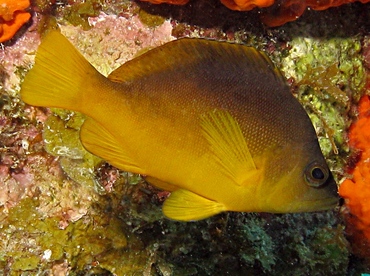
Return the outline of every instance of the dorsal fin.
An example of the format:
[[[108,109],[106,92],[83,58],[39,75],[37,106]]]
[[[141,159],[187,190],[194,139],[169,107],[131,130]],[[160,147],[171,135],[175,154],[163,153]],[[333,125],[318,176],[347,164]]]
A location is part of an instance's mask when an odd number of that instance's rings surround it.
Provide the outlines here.
[[[269,79],[275,79],[282,84],[285,84],[285,80],[279,71],[265,54],[252,47],[243,45],[206,39],[183,38],[165,44],[149,51],[124,64],[111,73],[108,77],[111,81],[120,82],[129,82],[157,72],[168,70],[174,70],[178,67],[194,64],[194,66],[201,64],[208,66],[222,66],[233,64],[237,68],[232,68],[239,72],[246,71],[255,72],[269,76]]]

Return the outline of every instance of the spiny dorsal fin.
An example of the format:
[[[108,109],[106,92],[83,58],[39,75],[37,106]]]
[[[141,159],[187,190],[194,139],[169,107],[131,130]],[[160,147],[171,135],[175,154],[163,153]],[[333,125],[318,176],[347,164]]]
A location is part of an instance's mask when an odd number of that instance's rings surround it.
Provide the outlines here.
[[[212,216],[227,210],[226,209],[223,204],[207,199],[194,193],[187,190],[180,189],[171,193],[171,195],[165,201],[162,209],[165,216],[171,219],[183,221],[201,220]]]
[[[146,172],[141,168],[132,160],[124,149],[120,147],[120,143],[116,140],[114,136],[96,121],[88,117],[85,121],[81,129],[80,135],[83,146],[90,152],[104,159],[112,165],[118,168],[123,170],[141,174],[146,174]]]
[[[234,70],[237,76],[244,74],[248,75],[252,72],[256,72],[267,77],[269,82],[274,80],[285,86],[285,81],[280,72],[266,55],[254,48],[239,44],[217,41],[206,39],[182,38],[165,44],[159,47],[153,49],[127,62],[111,73],[108,77],[111,81],[120,82],[130,82],[148,75],[170,70],[176,71],[176,68],[183,67],[190,65],[194,70],[200,69],[204,69],[203,66],[210,66],[219,67],[221,73],[224,67],[227,66],[229,70]]]
[[[215,111],[204,114],[201,118],[201,124],[203,133],[209,144],[214,159],[220,166],[222,171],[238,185],[243,185],[248,178],[255,177],[255,175],[258,171],[254,162],[243,134],[238,123],[231,115],[228,111],[218,110],[213,110]]]

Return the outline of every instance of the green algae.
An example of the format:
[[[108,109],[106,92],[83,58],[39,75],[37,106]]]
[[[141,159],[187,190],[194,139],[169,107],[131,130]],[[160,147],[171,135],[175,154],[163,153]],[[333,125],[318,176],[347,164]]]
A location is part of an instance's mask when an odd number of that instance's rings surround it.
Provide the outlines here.
[[[349,104],[350,101],[344,106],[331,97],[326,91],[321,91],[319,92],[310,86],[301,86],[298,90],[298,98],[306,110],[316,130],[320,146],[329,166],[334,174],[334,176],[338,183],[342,174],[345,162],[345,158],[349,152],[349,147],[347,141],[346,130],[349,126],[350,122],[350,118],[348,114]]]
[[[334,228],[321,228],[316,231],[312,241],[312,247],[317,255],[316,259],[318,259],[322,266],[327,266],[332,263],[334,268],[332,269],[345,272],[348,265],[348,251],[349,245],[343,234],[344,226],[339,225]],[[344,262],[337,262],[334,260],[341,260]]]
[[[364,84],[364,76],[365,72],[362,63],[362,59],[360,54],[361,48],[361,42],[359,37],[337,38],[324,39],[303,37],[297,37],[288,43],[291,45],[290,55],[283,60],[283,66],[282,70],[289,76],[294,76],[297,81],[299,81],[303,79],[311,68],[316,68],[320,66],[328,67],[334,64],[337,64],[338,70],[337,75],[332,75],[331,77],[333,82],[336,83],[340,81],[347,84],[353,89],[357,90],[362,88]]]
[[[285,73],[287,77],[293,77],[298,84],[304,84],[312,86],[316,88],[326,90],[337,101],[342,105],[349,104],[345,96],[358,100],[361,94],[365,84],[365,70],[362,62],[361,49],[361,41],[359,37],[321,39],[297,37],[289,43],[291,47],[290,53],[282,62],[282,69]]]
[[[304,244],[300,242],[296,242],[290,249],[297,252],[301,267],[295,271],[300,275],[306,274],[309,270],[311,275],[318,271],[327,271],[324,275],[345,275],[349,261],[348,254],[349,256],[348,243],[343,235],[343,226],[339,226],[333,229],[326,228],[316,229]],[[339,238],[337,241],[335,236],[339,234]],[[303,267],[307,265],[307,269]]]
[[[313,214],[295,214],[277,215],[242,213],[226,213],[201,221],[189,223],[183,223],[166,220],[160,220],[150,224],[142,225],[136,232],[143,242],[153,248],[158,260],[163,260],[170,268],[172,275],[235,275],[236,270],[238,275],[317,275],[316,271],[320,271],[321,275],[344,275],[349,261],[348,245],[345,240],[343,228],[338,222],[333,211]]]
[[[50,154],[57,156],[62,156],[67,157],[73,159],[81,159],[85,156],[86,152],[83,147],[79,139],[79,133],[77,128],[67,126],[64,120],[59,116],[49,116],[45,123],[43,134],[43,138],[45,143],[45,150]],[[82,123],[83,121],[82,117],[81,119]]]
[[[55,116],[49,116],[45,123],[43,133],[43,137],[45,144],[45,150],[50,154],[54,156],[61,156],[60,163],[65,173],[72,179],[78,183],[83,183],[88,186],[93,187],[100,193],[104,193],[104,190],[95,179],[94,169],[101,161],[101,159],[90,153],[85,150],[79,138],[79,130],[84,121],[85,116],[80,113],[73,112],[60,109],[53,109]]]
[[[262,266],[262,270],[266,272],[272,270],[272,267],[277,263],[275,262],[276,256],[271,252],[274,252],[275,246],[274,242],[264,229],[265,221],[261,220],[256,217],[251,216],[247,224],[243,225],[241,233],[251,246],[244,249],[241,253],[241,258],[246,264],[253,265],[257,262]]]
[[[7,219],[7,224],[3,224],[2,229],[2,239],[6,234],[9,238],[17,240],[17,244],[2,250],[1,260],[13,259],[11,266],[12,272],[20,272],[34,270],[40,266],[47,267],[46,262],[50,266],[62,260],[67,259],[74,271],[82,271],[98,259],[102,267],[114,267],[119,263],[119,267],[126,271],[131,267],[131,260],[128,256],[127,250],[128,244],[122,222],[116,218],[110,216],[102,217],[98,214],[92,214],[68,225],[65,229],[61,229],[59,225],[61,218],[55,217],[46,217],[38,211],[38,207],[39,203],[37,199],[26,198],[19,203],[16,207],[10,209],[9,215]],[[132,254],[137,254],[137,267],[143,268],[146,261],[137,251],[132,250],[138,242],[130,238]],[[143,249],[141,244],[136,249]]]
[[[335,173],[337,180],[341,177],[349,149],[347,144],[346,131],[351,122],[350,108],[353,103],[358,101],[364,90],[366,76],[365,69],[362,62],[361,49],[361,41],[359,37],[337,38],[323,39],[308,37],[297,37],[289,42],[291,49],[288,56],[282,59],[282,70],[285,74],[287,78],[293,78],[297,87],[297,97],[308,113],[314,125],[317,132],[321,148],[331,168]]]
[[[161,25],[165,22],[165,18],[161,17],[163,16],[155,15],[151,14],[146,11],[142,9],[140,9],[138,13],[139,18],[141,22],[145,25],[149,27],[156,27]]]
[[[60,164],[64,172],[73,180],[78,183],[92,187],[101,195],[106,193],[105,189],[100,184],[97,180],[95,169],[98,165],[102,163],[102,159],[86,151],[80,140],[80,129],[85,119],[84,115],[80,113],[66,110],[53,108],[54,114],[46,120],[43,131],[43,137],[45,144],[45,150],[50,154],[54,156],[60,157]],[[124,176],[125,184],[135,185],[143,181],[140,175],[128,172],[122,172],[122,176]]]
[[[91,27],[88,21],[88,18],[98,16],[100,12],[102,9],[102,1],[100,0],[87,0],[80,3],[75,3],[72,5],[64,7],[63,12],[64,16],[63,17],[70,23],[75,26],[80,26],[85,30],[89,30]]]
[[[133,250],[131,249],[111,252],[105,255],[99,260],[100,266],[108,271],[113,274],[120,275],[144,275],[142,274],[145,270],[150,272],[151,262],[150,258],[151,252],[147,249],[143,247],[139,250]]]

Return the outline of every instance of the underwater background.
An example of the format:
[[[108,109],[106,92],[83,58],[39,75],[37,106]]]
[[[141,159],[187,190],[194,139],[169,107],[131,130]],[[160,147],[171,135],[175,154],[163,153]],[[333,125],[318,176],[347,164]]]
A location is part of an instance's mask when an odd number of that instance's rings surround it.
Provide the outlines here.
[[[217,0],[192,0],[184,5],[154,4],[148,2],[115,0],[54,0],[16,1],[19,5],[13,8],[14,0],[0,0],[0,257],[0,275],[366,275],[370,270],[370,104],[369,96],[370,42],[370,4],[358,2],[337,6],[346,1],[316,1],[315,5],[307,1],[256,2],[251,6],[246,6],[247,1],[222,3]],[[338,184],[344,204],[331,211],[299,214],[224,213],[202,221],[185,223],[165,219],[160,208],[169,193],[157,189],[147,183],[138,175],[119,170],[84,150],[79,139],[79,130],[85,118],[82,114],[64,110],[33,107],[22,102],[19,93],[22,81],[32,67],[37,49],[43,35],[50,29],[59,29],[103,75],[107,75],[122,64],[147,50],[181,37],[201,37],[246,44],[265,52],[288,80],[292,92],[304,107],[314,124],[323,153]]]

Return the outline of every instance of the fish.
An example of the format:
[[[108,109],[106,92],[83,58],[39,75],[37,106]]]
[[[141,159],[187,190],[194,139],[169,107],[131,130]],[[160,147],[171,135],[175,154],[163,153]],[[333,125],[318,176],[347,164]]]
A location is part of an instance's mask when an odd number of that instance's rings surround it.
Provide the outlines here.
[[[28,105],[60,108],[81,112],[87,116],[80,130],[80,139],[87,151],[102,158],[119,169],[143,175],[148,182],[161,189],[171,192],[162,207],[163,215],[170,219],[182,221],[201,220],[226,211],[241,212],[294,213],[331,210],[338,202],[337,186],[322,154],[315,130],[305,110],[291,92],[282,74],[265,53],[245,45],[206,39],[184,38],[172,41],[151,50],[125,63],[106,77],[99,73],[59,31],[50,31],[42,41],[37,51],[33,68],[27,73],[21,88],[21,98]]]

